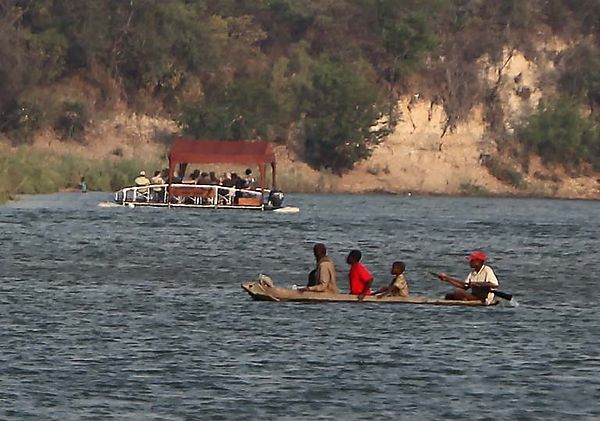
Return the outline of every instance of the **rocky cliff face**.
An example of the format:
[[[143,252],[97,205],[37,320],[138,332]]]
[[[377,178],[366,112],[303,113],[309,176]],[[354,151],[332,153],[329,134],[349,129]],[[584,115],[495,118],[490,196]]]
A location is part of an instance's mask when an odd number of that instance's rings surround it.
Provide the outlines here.
[[[404,98],[398,103],[401,119],[394,134],[375,150],[371,159],[357,167],[371,175],[370,188],[378,188],[391,191],[414,191],[441,194],[456,194],[474,189],[497,194],[514,193],[514,187],[508,186],[490,174],[485,164],[487,159],[498,154],[497,140],[489,130],[489,123],[482,105],[473,109],[466,121],[460,122],[453,131],[445,130],[447,117],[442,106],[421,97],[418,91],[412,97]],[[540,72],[536,64],[528,61],[520,54],[513,52],[506,58],[503,68],[486,67],[482,62],[482,71],[486,72],[490,86],[496,86],[502,108],[502,123],[508,132],[513,131],[513,126],[527,110],[535,108],[542,95],[538,87]],[[357,180],[349,180],[349,186],[354,185]]]
[[[592,174],[582,177],[572,177],[560,168],[547,168],[534,156],[525,171],[509,153],[499,150],[498,139],[490,129],[489,115],[482,105],[473,109],[467,120],[459,123],[454,131],[445,130],[447,118],[442,106],[423,97],[417,90],[412,96],[402,98],[398,104],[401,118],[394,133],[383,143],[375,149],[371,158],[357,165],[354,170],[340,178],[331,177],[328,183],[320,183],[323,190],[350,192],[383,191],[398,193],[417,192],[431,194],[482,194],[559,197],[564,198],[600,198],[600,174]],[[511,134],[523,115],[527,115],[536,108],[544,93],[552,89],[552,84],[547,80],[553,66],[551,56],[560,50],[560,42],[545,45],[535,61],[528,60],[524,55],[516,51],[506,51],[502,67],[494,67],[481,63],[482,70],[487,76],[489,86],[495,89],[500,107],[500,123],[505,133]],[[499,179],[490,173],[490,160],[511,169],[522,181],[519,186]],[[306,177],[311,177],[309,168],[302,168],[300,172]],[[298,165],[288,161],[285,165]]]

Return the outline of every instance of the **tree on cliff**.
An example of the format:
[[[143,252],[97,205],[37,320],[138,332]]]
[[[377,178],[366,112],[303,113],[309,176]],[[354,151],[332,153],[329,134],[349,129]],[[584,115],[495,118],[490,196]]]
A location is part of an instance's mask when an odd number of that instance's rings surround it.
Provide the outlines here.
[[[546,162],[556,164],[565,164],[573,168],[584,162],[590,162],[596,170],[600,171],[600,123],[591,121],[582,116],[578,104],[571,99],[562,98],[547,104],[542,104],[536,113],[530,116],[523,125],[518,129],[517,134],[527,149],[541,156]]]
[[[389,118],[389,104],[379,99],[377,86],[359,74],[357,67],[327,58],[316,62],[308,84],[301,87],[302,103],[300,110],[304,120],[304,158],[315,168],[329,168],[338,173],[351,169],[355,163],[370,156],[372,147],[381,142],[384,137],[390,133],[391,125],[388,121],[378,124],[382,119]]]

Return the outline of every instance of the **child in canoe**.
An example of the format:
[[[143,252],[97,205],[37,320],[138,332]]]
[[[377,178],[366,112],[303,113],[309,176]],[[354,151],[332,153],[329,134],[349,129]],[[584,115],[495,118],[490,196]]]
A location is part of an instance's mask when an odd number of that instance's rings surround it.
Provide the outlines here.
[[[409,294],[408,285],[405,276],[404,277],[405,265],[403,261],[397,261],[393,263],[391,270],[391,274],[395,276],[391,283],[386,287],[381,288],[376,291],[375,295],[379,298],[387,296],[394,296],[407,297]]]

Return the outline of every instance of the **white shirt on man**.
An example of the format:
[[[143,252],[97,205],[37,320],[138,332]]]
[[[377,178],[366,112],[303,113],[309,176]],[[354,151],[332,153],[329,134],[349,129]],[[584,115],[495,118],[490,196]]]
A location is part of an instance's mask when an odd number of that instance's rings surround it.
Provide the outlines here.
[[[478,272],[474,270],[469,273],[465,281],[465,284],[470,287],[471,283],[479,283],[486,282],[498,287],[499,283],[497,278],[492,268],[484,264]],[[471,289],[473,294],[480,297],[485,300],[487,304],[491,303],[494,299],[494,294],[491,292],[485,293],[490,289],[479,287],[473,286]]]

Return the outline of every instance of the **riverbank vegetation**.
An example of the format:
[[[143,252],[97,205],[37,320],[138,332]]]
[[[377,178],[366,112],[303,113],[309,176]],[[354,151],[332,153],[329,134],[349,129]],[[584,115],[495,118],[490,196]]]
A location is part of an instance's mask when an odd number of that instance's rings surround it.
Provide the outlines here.
[[[284,143],[312,167],[341,174],[371,155],[371,150],[391,132],[400,117],[396,107],[398,98],[419,92],[419,99],[443,108],[446,121],[441,136],[456,129],[478,105],[483,107],[489,136],[501,150],[520,143],[524,154],[535,153],[550,162],[573,166],[591,165],[598,169],[600,97],[600,11],[596,0],[503,0],[492,2],[473,0],[250,0],[239,2],[224,0],[105,1],[31,0],[1,0],[0,7],[0,132],[15,145],[27,145],[40,130],[51,130],[66,141],[81,142],[90,126],[118,109],[165,116],[178,120],[183,135],[224,139],[261,138]],[[534,62],[540,53],[538,46],[550,39],[564,40],[565,47],[555,55],[542,84],[544,105],[522,116],[518,130],[510,131],[501,104],[499,89],[504,63],[517,49]],[[519,94],[524,98],[539,87],[522,86]],[[483,67],[495,69],[497,78],[487,78]],[[108,189],[110,179],[98,183]],[[64,175],[63,167],[52,171]],[[515,178],[504,170],[498,173]],[[62,158],[53,163],[63,166]]]
[[[590,164],[595,170],[600,171],[600,125],[596,117],[592,118],[586,118],[580,113],[577,103],[570,99],[564,99],[545,105],[541,105],[538,111],[529,117],[525,125],[518,129],[518,134],[526,149],[539,155],[548,163],[568,165],[570,167],[577,167],[584,163]]]
[[[149,174],[168,165],[165,161],[151,161],[139,159],[112,159],[95,160],[80,155],[32,150],[24,146],[13,148],[0,145],[0,204],[15,198],[20,194],[44,194],[68,190],[79,191],[80,178],[84,176],[89,190],[111,192],[132,184],[134,179],[142,169]],[[326,170],[322,171],[317,181],[305,177],[303,172],[295,168],[281,168],[277,174],[278,187],[287,192],[308,193],[334,191],[336,174]],[[214,171],[219,174],[232,170],[232,166],[220,165],[206,166],[203,170]],[[241,167],[237,169],[240,173],[245,169]],[[267,184],[271,182],[268,174]]]
[[[26,147],[11,148],[5,147],[0,147],[0,204],[14,197],[18,194],[28,194],[51,193],[66,189],[78,189],[81,177],[85,177],[89,190],[112,191],[130,185],[141,169],[146,168],[151,169],[162,168],[160,162],[146,162],[134,159],[124,160],[94,160],[73,154],[63,154],[33,151]]]

